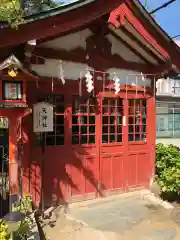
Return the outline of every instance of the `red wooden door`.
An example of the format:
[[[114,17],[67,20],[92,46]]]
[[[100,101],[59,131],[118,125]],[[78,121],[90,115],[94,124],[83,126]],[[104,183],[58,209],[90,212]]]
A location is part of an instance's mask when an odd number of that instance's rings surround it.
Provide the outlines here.
[[[152,132],[155,127],[155,123],[152,129],[151,122],[155,117],[152,112],[154,106],[151,99],[146,100],[136,99],[131,99],[135,94],[131,94],[122,93],[118,96],[111,92],[107,93],[100,94],[95,98],[89,97],[83,94],[83,97],[78,97],[78,89],[73,91],[76,95],[72,96],[70,91],[64,92],[64,94],[53,94],[51,97],[55,106],[55,128],[53,133],[48,133],[46,137],[46,142],[47,146],[46,150],[45,183],[45,191],[46,199],[67,199],[70,201],[76,201],[95,198],[101,196],[128,190],[135,187],[147,184],[149,176],[152,172],[152,160],[154,156],[151,153],[153,148],[152,144],[154,134]],[[40,148],[33,151],[33,160],[36,159],[38,163],[41,158]]]
[[[71,120],[69,119],[71,127],[71,151],[70,155],[71,161],[71,165],[69,169],[73,185],[72,183],[70,190],[71,201],[77,201],[87,199],[91,199],[97,197],[99,182],[98,184],[99,175],[98,177],[99,167],[99,129],[99,112],[97,108],[96,98],[91,98],[87,96],[80,97],[76,96],[72,96]]]
[[[100,135],[101,135],[99,147],[100,147],[100,183],[101,189],[104,195],[116,193],[123,191],[129,191],[139,187],[147,187],[153,172],[153,164],[152,159],[155,157],[152,155],[153,149],[153,136],[155,136],[155,129],[152,120],[155,119],[152,102],[152,98],[147,99],[143,98],[139,99],[133,95],[125,96],[121,95],[125,98],[115,97],[105,97],[101,99],[101,110]]]
[[[125,157],[125,141],[124,134],[125,136],[124,119],[125,121],[124,114],[124,101],[122,98],[110,97],[101,97],[101,111],[100,126],[101,124],[100,133],[100,165],[100,179],[101,189],[104,195],[112,194],[113,191],[116,192],[122,191],[124,187],[124,170],[123,166]]]
[[[68,194],[67,189],[70,183],[69,175],[67,171],[67,167],[70,162],[69,157],[67,153],[68,143],[67,139],[68,129],[68,125],[67,116],[69,100],[67,95],[63,93],[50,93],[48,92],[44,94],[40,93],[38,101],[46,101],[54,105],[54,131],[45,134],[46,138],[45,160],[45,164],[44,183],[44,187],[45,203],[48,207],[51,204],[56,204],[62,202],[68,198]],[[42,151],[39,146],[40,144],[40,134],[36,134],[36,139],[37,143],[36,147],[32,148],[32,176],[32,194],[36,197],[37,201],[40,196],[37,191],[38,187],[41,188],[41,180],[40,182],[41,174]],[[64,130],[67,129],[67,132]]]
[[[153,127],[153,122],[151,122],[151,115],[155,119],[153,107],[149,105],[151,98],[149,99],[127,99],[128,113],[127,111],[128,117],[128,128],[127,130],[128,136],[127,155],[125,169],[126,167],[126,184],[127,190],[132,190],[135,188],[145,186],[143,187],[147,187],[151,176],[152,176],[152,170],[151,165],[152,155],[151,157],[152,150],[151,137],[152,133],[155,137],[155,130]]]

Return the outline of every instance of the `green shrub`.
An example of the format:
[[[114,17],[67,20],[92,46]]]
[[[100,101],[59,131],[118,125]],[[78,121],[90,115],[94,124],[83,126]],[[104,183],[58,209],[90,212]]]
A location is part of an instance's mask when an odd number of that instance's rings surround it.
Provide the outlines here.
[[[25,240],[30,234],[31,227],[33,223],[33,221],[29,214],[32,212],[32,202],[31,197],[27,196],[28,197],[24,197],[20,203],[18,204],[13,205],[12,211],[23,212],[26,216],[20,227],[16,233],[15,234],[15,239],[18,240]],[[2,220],[0,220],[1,221],[0,226],[0,240],[11,240],[11,235],[8,231],[8,225]]]
[[[180,189],[180,148],[177,147],[172,145],[157,144],[156,147],[156,170],[157,180],[161,188],[162,193],[163,192],[170,193],[174,192],[179,193]]]
[[[8,226],[4,221],[0,219],[0,239],[3,240],[10,240],[11,238],[10,233],[8,233]]]
[[[25,196],[21,201],[19,204],[16,204],[14,205],[12,210],[15,211],[19,212],[23,212],[26,216],[20,227],[16,233],[16,239],[19,240],[23,240],[27,238],[30,234],[31,227],[33,223],[33,221],[29,214],[32,212],[32,201],[31,197],[27,196]]]

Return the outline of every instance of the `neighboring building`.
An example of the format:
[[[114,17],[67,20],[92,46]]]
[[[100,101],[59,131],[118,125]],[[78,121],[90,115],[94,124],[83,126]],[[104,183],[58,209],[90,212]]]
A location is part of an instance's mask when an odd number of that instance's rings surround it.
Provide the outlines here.
[[[54,105],[54,131],[45,134],[46,147],[45,154],[44,196],[46,205],[67,201],[71,202],[100,197],[117,193],[130,191],[141,188],[148,188],[150,179],[154,176],[155,164],[156,116],[155,80],[164,75],[177,75],[180,68],[180,49],[154,21],[137,0],[130,1],[114,0],[85,0],[76,2],[30,17],[16,30],[5,27],[0,28],[0,57],[3,62],[0,66],[1,74],[0,103],[3,129],[10,137],[0,143],[3,149],[8,145],[9,160],[8,164],[10,185],[9,193],[11,201],[15,200],[20,192],[32,194],[34,203],[39,204],[41,193],[41,176],[42,150],[40,146],[40,134],[33,133],[32,107],[34,103],[45,101]],[[47,122],[43,122],[42,127],[47,128]],[[43,115],[45,121],[48,117]]]
[[[179,146],[180,146],[180,80],[176,79],[172,79],[168,78],[169,79],[161,79],[157,81],[157,87],[156,100],[157,98],[156,107],[156,138],[157,138],[156,142],[158,143],[173,144]]]
[[[156,100],[157,98],[156,107],[156,141],[157,143],[172,144],[180,147],[180,77],[178,75],[174,78],[159,79],[156,84]],[[180,46],[180,40],[179,42],[178,40],[174,42],[179,46]]]

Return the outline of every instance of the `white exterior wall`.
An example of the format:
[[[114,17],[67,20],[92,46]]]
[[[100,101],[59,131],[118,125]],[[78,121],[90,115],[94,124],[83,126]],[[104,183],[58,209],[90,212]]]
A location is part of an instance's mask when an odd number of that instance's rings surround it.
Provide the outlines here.
[[[158,81],[156,83],[157,95],[163,95],[161,94],[165,95],[172,94],[172,81],[170,81],[166,79],[158,79]]]
[[[55,49],[63,49],[67,51],[73,50],[77,48],[81,48],[86,49],[86,41],[88,37],[92,35],[92,32],[88,29],[84,29],[86,30],[81,31],[62,37],[43,43],[41,46],[48,47]],[[120,79],[120,83],[125,84],[126,82],[130,85],[145,86],[150,86],[150,80],[147,79],[143,80],[142,76],[138,73],[133,71],[129,71],[122,69],[109,69],[108,72],[113,74],[115,71],[118,75]],[[55,78],[60,78],[60,60],[49,59],[45,59],[45,64],[41,65],[31,64],[31,68],[41,76],[45,76]],[[143,61],[122,43],[114,38],[111,34],[106,37],[112,42],[112,54],[116,54],[119,55],[127,61],[143,63]],[[64,76],[65,80],[67,79],[74,80],[78,80],[82,72],[83,72],[88,68],[88,64],[84,64],[67,61],[62,61]],[[97,80],[102,80],[101,78]]]
[[[86,49],[86,39],[92,35],[92,33],[89,29],[85,29],[85,30],[74,33],[64,36],[53,39],[55,40],[48,41],[42,44],[41,45],[41,46],[46,47],[57,49],[62,49],[70,51],[77,48],[78,47],[85,49]]]
[[[111,35],[108,35],[107,38],[112,44],[112,54],[116,54],[122,57],[124,60],[134,62],[140,63],[144,63],[145,62],[138,57],[138,56],[122,43],[116,39],[116,38]]]
[[[159,96],[163,95],[165,96],[180,97],[180,80],[170,79],[172,78],[168,78],[166,79],[159,79],[156,83],[156,88],[157,90],[156,95]],[[174,91],[173,87],[176,87],[175,92]]]
[[[45,64],[41,65],[32,65],[32,70],[36,71],[40,76],[45,76],[49,77],[60,78],[60,62],[61,61],[57,60],[47,59],[49,60],[45,60]],[[80,73],[86,69],[89,68],[87,64],[76,63],[68,61],[62,61],[62,65],[64,74],[65,81],[67,79],[74,80],[78,80],[80,77]]]
[[[136,86],[150,86],[152,82],[148,79],[143,79],[140,73],[133,71],[123,69],[119,69],[115,68],[117,69],[108,69],[107,72],[111,74],[112,74],[111,80],[112,79],[115,72],[117,76],[118,76],[120,80],[120,84],[124,85],[125,84],[127,83],[129,85]],[[87,65],[88,64],[83,64],[65,61],[62,62],[64,75],[65,81],[66,79],[73,80],[77,80],[85,74],[85,70],[87,69],[94,70]],[[54,60],[49,60],[46,60],[44,65],[33,65],[32,68],[35,71],[41,76],[53,77],[60,78],[60,61]],[[103,80],[102,78],[98,78],[97,80]]]
[[[158,143],[167,144],[169,145],[170,144],[174,145],[178,147],[180,147],[180,138],[160,138],[156,139],[156,141],[157,145]]]

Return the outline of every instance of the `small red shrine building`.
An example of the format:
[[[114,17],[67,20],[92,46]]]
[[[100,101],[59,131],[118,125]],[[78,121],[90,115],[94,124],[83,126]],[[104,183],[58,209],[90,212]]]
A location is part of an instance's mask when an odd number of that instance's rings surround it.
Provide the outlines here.
[[[85,0],[81,0],[26,18],[26,23],[21,24],[18,29],[12,29],[3,24],[0,30],[0,59],[2,63],[0,67],[0,113],[1,119],[8,118],[9,136],[9,176],[11,200],[15,200],[21,189],[24,194],[30,193],[33,197],[33,201],[38,204],[40,200],[41,182],[41,163],[42,153],[39,143],[40,135],[33,133],[32,105],[38,102],[46,101],[54,105],[54,131],[46,134],[45,165],[45,201],[47,205],[64,201],[70,202],[95,198],[142,188],[148,188],[150,179],[155,175],[155,145],[156,135],[155,92],[155,82],[159,77],[178,74],[180,67],[180,49],[156,23],[137,0]],[[89,92],[87,90],[87,75],[92,80]]]

